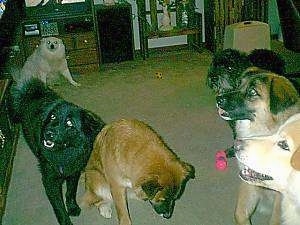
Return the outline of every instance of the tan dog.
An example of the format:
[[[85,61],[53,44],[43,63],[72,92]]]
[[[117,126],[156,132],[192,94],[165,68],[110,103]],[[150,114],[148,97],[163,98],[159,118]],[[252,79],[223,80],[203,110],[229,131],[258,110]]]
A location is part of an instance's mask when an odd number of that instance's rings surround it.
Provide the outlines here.
[[[299,225],[300,221],[300,197],[299,193],[300,187],[300,114],[296,114],[288,119],[284,125],[280,127],[278,131],[274,135],[255,137],[247,139],[238,140],[236,143],[237,157],[240,162],[245,165],[244,169],[240,171],[240,177],[247,183],[273,189],[282,193],[281,216],[281,220],[282,224],[291,225]]]
[[[106,126],[99,134],[96,139],[94,145],[94,149],[86,168],[85,175],[86,192],[83,197],[82,205],[97,206],[101,215],[107,218],[111,218],[111,205],[114,201],[117,212],[120,225],[132,225],[127,207],[126,192],[131,192],[135,198],[150,202],[156,213],[166,218],[170,218],[173,212],[176,200],[180,198],[184,191],[186,184],[189,179],[194,178],[194,167],[182,161],[170,150],[156,133],[147,125],[137,120],[127,120],[123,119]]]
[[[54,37],[48,37],[41,39],[40,44],[35,50],[32,55],[28,57],[21,71],[21,76],[26,78],[31,77],[35,77],[47,84],[52,81],[60,74],[64,76],[73,86],[81,86],[76,82],[74,81],[72,77],[68,68],[66,59],[65,54],[65,47],[61,39]]]
[[[232,121],[234,125],[235,138],[246,138],[259,135],[269,135],[275,132],[285,121],[290,116],[300,112],[298,93],[290,81],[283,77],[270,72],[264,71],[254,67],[245,71],[242,77],[240,86],[238,90],[222,94],[217,97],[217,106],[221,117],[226,120]],[[275,225],[279,225],[280,195],[273,191],[245,183],[241,183],[238,196],[235,212],[235,220],[237,225],[251,225],[250,219],[255,210],[263,212],[271,208],[271,217],[270,224]]]

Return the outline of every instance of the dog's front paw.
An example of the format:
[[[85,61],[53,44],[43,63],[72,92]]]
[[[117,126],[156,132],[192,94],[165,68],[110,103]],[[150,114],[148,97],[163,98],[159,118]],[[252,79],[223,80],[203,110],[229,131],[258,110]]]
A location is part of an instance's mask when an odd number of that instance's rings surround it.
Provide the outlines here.
[[[68,215],[73,216],[79,216],[81,211],[80,207],[78,206],[76,202],[71,203],[67,204]]]
[[[64,218],[58,218],[59,224],[62,225],[73,225],[73,224],[70,219],[69,216],[66,215]]]
[[[108,219],[112,217],[112,210],[110,206],[110,204],[101,204],[98,206],[97,207],[100,213],[103,217]]]
[[[74,81],[72,81],[71,84],[76,87],[80,87],[81,85],[81,84]]]

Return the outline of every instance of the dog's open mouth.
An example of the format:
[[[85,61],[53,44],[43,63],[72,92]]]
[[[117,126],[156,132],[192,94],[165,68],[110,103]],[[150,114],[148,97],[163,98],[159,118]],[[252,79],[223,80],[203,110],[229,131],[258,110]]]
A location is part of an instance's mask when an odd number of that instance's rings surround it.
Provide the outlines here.
[[[218,112],[219,116],[223,118],[225,120],[232,120],[231,117],[230,117],[228,112],[223,109],[219,107],[218,108]]]
[[[239,175],[241,178],[243,180],[247,182],[257,182],[269,180],[273,180],[273,178],[271,176],[264,174],[259,173],[253,170],[246,166],[244,166],[244,168],[240,171]]]

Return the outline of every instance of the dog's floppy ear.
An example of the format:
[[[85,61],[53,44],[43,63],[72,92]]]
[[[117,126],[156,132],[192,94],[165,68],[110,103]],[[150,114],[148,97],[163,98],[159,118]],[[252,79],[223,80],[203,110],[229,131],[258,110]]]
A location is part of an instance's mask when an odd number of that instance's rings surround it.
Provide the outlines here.
[[[299,97],[297,91],[294,87],[292,83],[285,78],[283,77],[277,76],[273,78],[272,78],[271,82],[270,91],[270,109],[272,113],[276,115],[278,113],[282,111],[296,103]]]
[[[187,163],[183,162],[182,164],[186,172],[186,178],[184,179],[194,179],[195,177],[195,168],[191,165]]]
[[[142,190],[144,191],[148,198],[149,199],[153,199],[158,191],[163,189],[163,187],[159,184],[157,179],[152,179],[147,181],[141,185]]]
[[[94,140],[94,138],[100,131],[105,125],[105,124],[101,119],[101,118],[90,112],[82,109],[81,114],[82,128],[84,133],[89,136],[91,136]]]
[[[300,171],[300,147],[298,147],[298,148],[294,153],[291,159],[291,165],[295,170]]]

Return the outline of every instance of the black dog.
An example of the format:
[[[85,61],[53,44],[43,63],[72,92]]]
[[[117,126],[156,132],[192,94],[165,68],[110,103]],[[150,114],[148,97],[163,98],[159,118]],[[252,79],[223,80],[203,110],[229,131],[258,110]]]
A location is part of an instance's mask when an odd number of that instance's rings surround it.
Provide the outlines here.
[[[236,89],[240,84],[240,77],[243,71],[252,65],[246,53],[244,53],[234,49],[226,49],[221,51],[217,52],[213,55],[213,59],[208,71],[207,80],[207,84],[215,93],[217,95]]]
[[[66,101],[60,97],[40,81],[35,79],[21,82],[12,85],[10,95],[10,108],[14,122],[20,122],[22,126],[24,137],[30,148],[38,160],[43,184],[47,195],[56,215],[59,224],[64,225],[72,225],[69,216],[78,216],[81,211],[76,201],[76,195],[78,182],[81,172],[84,168],[89,158],[95,137],[104,126],[105,124],[101,119],[94,114],[85,110],[80,107]],[[62,189],[63,182],[66,182],[67,189],[66,194],[66,208],[63,200]]]
[[[298,92],[299,94],[300,92],[300,84],[299,80],[300,76],[300,72],[299,71],[287,73],[285,66],[285,62],[282,57],[278,54],[270,50],[262,49],[254,49],[249,56],[249,59],[253,65],[262,69],[270,71],[279,75],[281,75],[287,78],[294,86]]]
[[[233,49],[226,49],[221,51],[217,52],[213,55],[213,59],[208,71],[207,79],[207,83],[208,87],[212,89],[217,96],[235,90],[240,86],[241,78],[243,71],[252,65],[246,53]],[[234,150],[232,147],[225,150],[225,152],[228,158],[234,157]],[[231,120],[227,122],[232,129],[234,138],[236,137],[235,126],[235,121]]]
[[[214,54],[212,62],[208,71],[207,80],[207,84],[217,95],[228,92],[234,90],[240,86],[241,78],[242,74],[247,68],[252,67],[256,67],[281,75],[285,75],[285,63],[283,59],[278,54],[271,50],[263,49],[255,49],[248,55],[244,52],[234,49],[225,49]]]
[[[281,57],[280,55],[271,50],[263,49],[255,49],[248,55],[249,59],[253,66],[255,66],[261,69],[267,70],[277,74],[280,75],[284,75],[285,73],[285,62]]]

